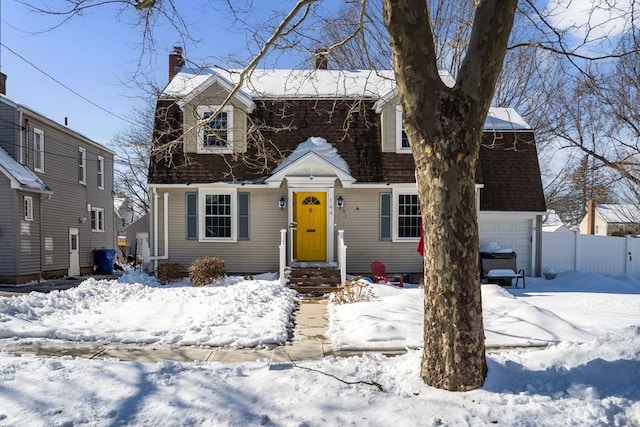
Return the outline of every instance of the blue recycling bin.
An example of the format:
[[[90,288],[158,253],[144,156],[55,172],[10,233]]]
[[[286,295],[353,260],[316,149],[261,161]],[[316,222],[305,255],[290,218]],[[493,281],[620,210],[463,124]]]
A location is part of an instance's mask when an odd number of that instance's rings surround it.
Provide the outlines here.
[[[115,249],[97,249],[93,250],[94,258],[94,264],[97,266],[96,273],[99,273],[113,275],[114,269]]]

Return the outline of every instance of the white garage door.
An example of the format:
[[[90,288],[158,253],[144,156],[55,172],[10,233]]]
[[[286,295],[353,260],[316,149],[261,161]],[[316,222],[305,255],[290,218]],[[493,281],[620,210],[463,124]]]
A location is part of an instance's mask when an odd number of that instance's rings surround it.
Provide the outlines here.
[[[516,218],[480,213],[479,220],[479,228],[480,248],[487,245],[492,242],[496,242],[500,247],[505,249],[510,248],[517,254],[517,263],[518,269],[524,269],[526,276],[532,276],[532,267],[531,263],[532,253],[532,230],[533,218]]]

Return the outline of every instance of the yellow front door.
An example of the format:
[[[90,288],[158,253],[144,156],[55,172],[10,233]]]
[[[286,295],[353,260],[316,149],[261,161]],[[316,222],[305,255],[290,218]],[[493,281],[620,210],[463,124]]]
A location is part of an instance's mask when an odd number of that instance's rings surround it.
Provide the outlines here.
[[[294,233],[294,258],[299,261],[326,261],[326,193],[322,192],[297,192],[293,194],[294,198],[294,222],[297,223]]]

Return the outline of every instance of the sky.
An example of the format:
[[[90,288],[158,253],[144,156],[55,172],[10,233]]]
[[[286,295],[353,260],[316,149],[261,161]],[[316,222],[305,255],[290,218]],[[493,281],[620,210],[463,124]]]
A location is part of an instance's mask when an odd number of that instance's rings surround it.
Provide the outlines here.
[[[483,319],[486,339],[488,375],[482,388],[464,393],[439,390],[424,384],[419,375],[422,340],[422,289],[408,283],[403,289],[390,285],[358,282],[369,289],[368,298],[347,304],[327,303],[327,335],[333,349],[353,350],[354,356],[295,361],[295,365],[271,360],[261,351],[252,362],[226,363],[211,361],[177,362],[167,360],[159,362],[123,361],[109,354],[109,348],[172,349],[176,351],[216,352],[215,346],[267,349],[285,343],[298,301],[297,293],[280,284],[273,272],[247,279],[229,276],[207,287],[191,287],[188,279],[161,286],[154,277],[131,270],[118,280],[88,279],[76,288],[44,294],[35,292],[17,297],[0,297],[0,426],[90,425],[95,426],[135,425],[230,426],[438,426],[640,426],[640,282],[631,279],[563,271],[554,279],[527,278],[527,289],[482,285]],[[65,355],[68,347],[107,349],[91,359]],[[390,358],[369,350],[406,350],[406,354]],[[23,349],[43,347],[39,357]]]
[[[161,90],[167,82],[168,55],[176,44],[183,46],[188,60],[196,64],[217,65],[226,66],[228,55],[244,58],[248,56],[246,37],[230,19],[220,19],[215,24],[210,21],[224,13],[228,15],[223,0],[177,2],[192,39],[185,39],[161,17],[153,25],[154,45],[142,56],[142,27],[135,25],[138,13],[132,8],[121,10],[114,5],[91,9],[59,26],[61,18],[29,11],[19,0],[1,0],[0,5],[0,70],[7,75],[7,95],[11,100],[23,104],[57,122],[62,123],[67,119],[70,128],[102,144],[108,144],[115,135],[130,126],[137,112],[145,109],[150,100],[150,86],[142,86],[132,80],[150,82]],[[275,2],[253,2],[250,19],[260,22],[273,16],[272,8],[285,10],[293,5],[293,1],[279,0]],[[273,57],[272,63],[281,68],[294,68],[304,59],[297,54]],[[342,4],[342,0],[325,0],[326,6],[334,8]],[[59,1],[41,3],[63,4]]]
[[[68,122],[69,127],[100,143],[109,144],[115,134],[121,133],[135,121],[135,115],[149,107],[153,91],[148,83],[161,90],[167,82],[168,55],[174,45],[182,45],[191,64],[229,66],[229,55],[241,59],[249,58],[267,34],[261,32],[262,39],[243,33],[241,25],[231,19],[224,0],[176,1],[191,38],[187,40],[161,16],[152,22],[154,44],[143,51],[142,27],[136,24],[139,13],[130,6],[125,9],[117,3],[90,9],[64,23],[60,17],[31,12],[20,0],[1,0],[0,6],[0,70],[8,76],[6,96],[60,123]],[[277,22],[273,17],[276,10],[281,13],[288,10],[296,3],[292,0],[252,1],[248,19],[250,24]],[[288,50],[286,54],[275,54],[260,65],[281,68],[301,68],[312,60],[304,53]],[[556,0],[560,10],[567,15],[556,16],[561,26],[585,19],[584,10],[588,2],[567,2]],[[333,12],[344,4],[345,0],[323,0],[322,5],[325,11]],[[318,24],[310,24],[306,31],[311,34],[320,34]],[[48,2],[32,0],[35,4],[65,4],[61,1]]]

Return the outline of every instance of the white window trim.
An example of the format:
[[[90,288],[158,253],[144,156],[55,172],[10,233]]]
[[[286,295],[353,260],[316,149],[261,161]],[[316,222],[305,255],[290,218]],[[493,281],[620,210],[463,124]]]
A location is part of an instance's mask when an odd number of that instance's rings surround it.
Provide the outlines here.
[[[402,141],[403,119],[403,110],[401,105],[396,105],[396,119],[395,123],[396,131],[396,153],[411,153],[411,147],[402,147]]]
[[[85,185],[86,185],[87,171],[87,158],[86,149],[79,147],[79,153],[82,153],[82,163],[81,165],[78,161],[78,168],[82,168],[83,173],[82,174],[82,179],[79,179],[79,183]]]
[[[419,242],[420,238],[418,237],[413,237],[409,238],[405,237],[398,237],[399,213],[399,203],[398,201],[399,195],[417,195],[417,189],[414,185],[413,188],[408,187],[406,188],[393,188],[392,193],[392,242]]]
[[[41,129],[33,127],[33,139],[32,141],[34,153],[34,170],[39,172],[44,173],[45,157],[44,159],[45,152],[44,145],[45,147],[44,133]],[[39,135],[40,139],[40,149],[36,151],[35,143],[36,135]],[[40,153],[39,154],[40,160],[40,167],[37,167],[36,162],[36,152]]]
[[[104,157],[103,157],[99,155],[97,157],[97,169],[98,185],[98,189],[104,190],[104,181],[105,183],[104,174]]]
[[[24,196],[24,220],[27,221],[32,221],[34,220],[33,213],[33,198],[30,196]]]
[[[237,242],[238,230],[238,212],[237,189],[207,188],[200,188],[198,191],[198,237],[200,242]],[[205,201],[206,195],[212,195],[210,194],[221,195],[231,195],[231,237],[217,238],[205,237],[205,219],[206,205]]]
[[[215,154],[228,154],[233,153],[233,125],[234,121],[233,112],[233,106],[228,105],[221,109],[221,112],[227,112],[227,135],[226,139],[227,143],[225,147],[208,147],[204,146],[204,125],[198,126],[197,139],[197,153],[204,154],[214,153]],[[201,105],[197,107],[197,120],[201,121],[205,112],[216,112],[221,107],[218,105]]]
[[[95,212],[96,217],[96,221],[95,221],[97,228],[94,228],[93,224],[91,224],[92,230],[90,231],[95,232],[104,232],[105,230],[105,221],[104,210],[105,209],[101,208],[92,207],[91,210],[92,218]],[[102,221],[98,221],[98,214],[100,214],[101,220]]]

